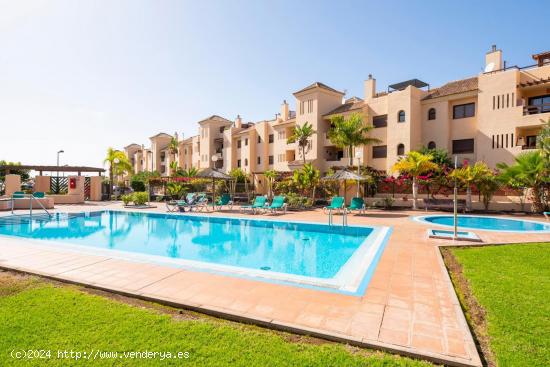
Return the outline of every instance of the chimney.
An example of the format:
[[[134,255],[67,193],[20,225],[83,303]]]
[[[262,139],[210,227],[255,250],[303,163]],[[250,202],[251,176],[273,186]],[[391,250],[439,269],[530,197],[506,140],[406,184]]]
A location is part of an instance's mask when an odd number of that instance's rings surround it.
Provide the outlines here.
[[[491,50],[492,51],[487,52],[485,56],[485,67],[484,71],[486,72],[495,71],[503,69],[502,50],[498,49],[496,45],[492,45]]]
[[[281,106],[281,112],[280,114],[282,121],[285,121],[289,119],[289,106],[286,100],[284,100],[282,105]]]
[[[374,98],[374,97],[376,93],[376,79],[373,78],[372,74],[368,74],[368,79],[364,81],[364,99],[367,100]]]
[[[242,118],[238,115],[235,121],[235,127],[237,128],[241,128],[242,126]]]

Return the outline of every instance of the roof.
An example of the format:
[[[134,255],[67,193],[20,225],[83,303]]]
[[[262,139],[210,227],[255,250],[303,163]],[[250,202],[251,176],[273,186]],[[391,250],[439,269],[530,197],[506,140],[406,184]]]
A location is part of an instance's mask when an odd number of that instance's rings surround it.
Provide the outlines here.
[[[57,172],[96,172],[100,173],[105,172],[105,168],[101,168],[82,166],[59,166],[27,165],[0,165],[0,170],[4,171],[11,170],[32,170],[36,171]]]
[[[218,115],[212,115],[198,122],[200,124],[207,121],[213,121],[225,123],[230,124],[234,123],[233,122],[229,120]]]
[[[159,133],[155,135],[150,137],[150,139],[162,136],[164,136],[172,138],[172,135],[162,132]]]
[[[543,58],[545,58],[550,57],[550,51],[543,51],[545,52],[536,53],[538,54],[533,54],[532,57],[535,60],[537,60],[542,57]]]
[[[478,77],[472,77],[465,79],[449,82],[438,88],[433,89],[422,99],[424,100],[442,97],[445,96],[473,91],[478,90]]]
[[[339,114],[351,111],[356,110],[362,109],[365,105],[364,101],[356,97],[355,97],[348,99],[345,103],[339,106],[333,110],[323,115],[325,116],[329,116],[337,114]]]
[[[428,86],[428,84],[418,79],[412,79],[390,85],[388,87],[394,90],[402,90],[408,87],[409,86],[413,86],[417,88],[423,88],[427,86]]]
[[[330,87],[323,83],[319,82],[316,82],[312,84],[292,94],[294,94],[295,95],[312,89],[319,88],[323,89],[336,93],[343,95],[346,94],[342,92]]]
[[[134,146],[138,146],[140,149],[141,147],[142,146],[136,143],[132,143],[128,145],[123,148],[126,149]]]

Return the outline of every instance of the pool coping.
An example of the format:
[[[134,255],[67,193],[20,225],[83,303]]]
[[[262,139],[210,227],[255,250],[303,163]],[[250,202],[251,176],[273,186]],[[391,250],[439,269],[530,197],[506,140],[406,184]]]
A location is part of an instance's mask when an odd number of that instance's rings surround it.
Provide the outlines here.
[[[40,245],[47,245],[61,248],[72,252],[93,255],[98,255],[125,260],[154,264],[192,271],[196,271],[285,285],[359,297],[364,294],[393,231],[391,226],[361,225],[351,225],[347,228],[371,229],[369,233],[332,278],[322,278],[279,272],[265,272],[261,270],[231,265],[218,264],[204,261],[184,259],[177,259],[166,256],[89,246],[82,244],[60,241],[0,234],[0,238],[16,238]],[[224,219],[233,221],[264,222],[300,224],[307,224],[326,227],[334,227],[328,224],[310,221],[284,221],[273,218],[240,218],[220,215],[212,216],[201,214],[176,213],[138,212],[108,209],[73,212],[56,212],[57,215],[81,215],[88,216],[92,214],[110,212],[145,216],[182,218],[189,217],[209,219]],[[8,215],[1,218],[20,217],[27,215]],[[361,272],[353,271],[360,264]],[[371,239],[373,246],[368,246]]]
[[[525,234],[545,234],[550,233],[550,229],[543,230],[537,231],[522,231],[512,230],[490,229],[485,229],[469,227],[459,226],[458,228],[462,230],[478,231],[495,232],[510,233]],[[411,216],[410,220],[426,225],[431,225],[441,227],[450,228],[454,227],[451,225],[441,224],[427,221],[426,218],[431,217],[451,217],[453,214],[430,214],[428,215]],[[520,221],[532,223],[540,224],[546,227],[550,225],[550,224],[544,222],[527,219],[520,219],[509,217],[500,217],[488,215],[482,215],[468,214],[464,215],[459,213],[459,216],[464,217],[479,217],[486,218],[505,219],[515,221]]]

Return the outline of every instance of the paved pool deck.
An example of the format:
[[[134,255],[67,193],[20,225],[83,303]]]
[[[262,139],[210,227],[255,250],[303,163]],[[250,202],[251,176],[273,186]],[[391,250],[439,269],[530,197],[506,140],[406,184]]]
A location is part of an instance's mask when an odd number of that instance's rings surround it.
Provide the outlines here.
[[[426,212],[369,210],[365,216],[349,215],[348,224],[392,226],[393,232],[364,295],[359,297],[204,272],[195,271],[109,256],[82,254],[48,244],[15,238],[0,237],[0,268],[17,270],[137,297],[235,320],[253,323],[272,328],[311,335],[371,348],[375,348],[455,366],[482,366],[470,331],[442,260],[438,246],[454,245],[450,240],[427,239],[427,229],[435,227],[413,221],[410,216],[427,214]],[[550,241],[550,234],[525,234],[475,231],[485,243],[510,243]],[[327,217],[319,210],[304,212],[290,212],[283,216],[255,214],[254,218],[268,217],[282,219],[327,223]],[[55,212],[75,212],[107,209],[126,210],[118,203],[57,206]],[[214,216],[246,216],[235,211],[207,214]],[[145,210],[151,212],[165,212],[164,204],[159,204],[157,208]],[[539,217],[521,216],[521,218],[545,221]],[[335,216],[335,224],[340,224],[341,216]],[[468,243],[456,242],[461,246]]]

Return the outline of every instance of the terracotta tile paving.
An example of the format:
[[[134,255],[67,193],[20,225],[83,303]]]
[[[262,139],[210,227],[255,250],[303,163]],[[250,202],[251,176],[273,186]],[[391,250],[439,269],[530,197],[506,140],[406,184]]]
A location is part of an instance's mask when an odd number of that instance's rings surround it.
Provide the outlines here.
[[[56,247],[14,238],[0,238],[0,267],[16,269],[167,302],[244,320],[257,322],[298,332],[304,332],[370,347],[379,347],[452,365],[481,366],[480,359],[439,253],[438,246],[453,244],[446,240],[427,240],[426,232],[427,226],[410,220],[409,215],[426,214],[407,211],[394,212],[371,211],[365,216],[349,216],[349,224],[392,226],[394,230],[364,295],[359,297],[215,274],[181,269],[105,256],[86,255]],[[478,235],[487,243],[550,241],[549,234],[511,234],[477,231]],[[58,206],[60,212],[105,209],[121,209],[120,204],[107,206]],[[307,221],[326,222],[326,218],[319,210],[307,214]],[[283,219],[300,220],[304,215],[299,213],[288,213]],[[228,215],[242,216],[235,212]]]

